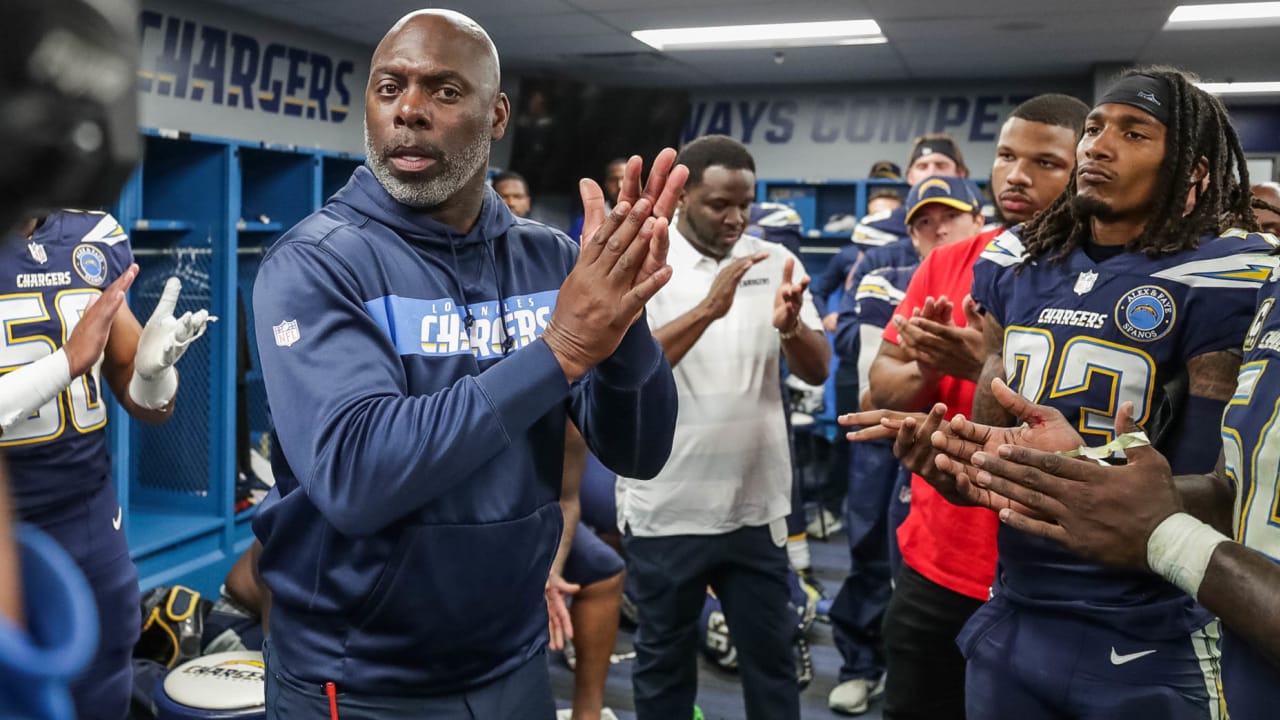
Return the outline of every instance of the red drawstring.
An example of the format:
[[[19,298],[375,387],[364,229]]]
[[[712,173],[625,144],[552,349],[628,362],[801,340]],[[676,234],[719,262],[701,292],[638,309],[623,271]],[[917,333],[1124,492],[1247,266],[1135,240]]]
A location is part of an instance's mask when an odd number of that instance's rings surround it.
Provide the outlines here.
[[[335,682],[330,681],[325,683],[325,689],[329,699],[330,713],[330,720],[339,720],[337,698],[337,691]]]

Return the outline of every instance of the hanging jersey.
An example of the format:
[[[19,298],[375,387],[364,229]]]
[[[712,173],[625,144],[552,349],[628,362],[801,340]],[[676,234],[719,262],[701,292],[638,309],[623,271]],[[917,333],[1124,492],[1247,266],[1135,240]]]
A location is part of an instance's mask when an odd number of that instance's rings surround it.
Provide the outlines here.
[[[1033,401],[1058,408],[1092,447],[1112,440],[1115,411],[1123,401],[1133,401],[1136,420],[1151,432],[1158,448],[1173,437],[1161,429],[1178,420],[1181,390],[1173,390],[1189,359],[1210,352],[1239,349],[1252,318],[1257,291],[1277,264],[1266,236],[1232,230],[1220,238],[1202,240],[1198,248],[1155,259],[1129,251],[1096,263],[1078,248],[1060,263],[1040,261],[1023,264],[1023,249],[1016,227],[992,240],[974,268],[973,298],[1004,328],[1004,363],[1009,385]],[[1209,617],[1182,592],[1151,575],[1108,569],[1083,561],[1052,542],[1001,526],[999,533],[999,588],[1017,602],[1081,612],[1132,634],[1153,637],[1188,633],[1203,625]]]
[[[63,211],[50,215],[28,241],[9,237],[0,247],[0,315],[6,331],[0,338],[0,372],[9,372],[48,355],[63,346],[90,302],[134,262],[129,240],[120,224],[107,213]],[[99,366],[71,382],[70,387],[0,437],[0,447],[5,449],[15,502],[23,514],[72,497],[85,497],[106,482],[110,473],[110,457],[105,428],[107,418]]]
[[[856,226],[852,235],[852,242],[866,249],[884,246],[903,240],[909,240],[908,233],[905,223],[907,209],[904,205],[892,210],[888,210],[865,216]]]
[[[1222,436],[1225,472],[1236,489],[1234,537],[1237,541],[1280,563],[1280,465],[1280,306],[1280,278],[1275,273],[1259,294],[1257,309],[1244,341],[1244,358],[1239,374],[1237,388],[1224,413]],[[1224,692],[1233,713],[1241,717],[1263,717],[1271,715],[1280,703],[1280,673],[1248,644],[1250,640],[1225,629],[1222,655]]]

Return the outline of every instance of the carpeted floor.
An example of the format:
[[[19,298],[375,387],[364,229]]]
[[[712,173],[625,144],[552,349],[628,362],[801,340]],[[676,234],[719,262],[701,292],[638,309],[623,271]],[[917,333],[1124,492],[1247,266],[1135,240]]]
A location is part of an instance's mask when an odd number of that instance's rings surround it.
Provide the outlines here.
[[[828,719],[844,717],[827,709],[827,695],[836,683],[840,662],[839,654],[833,644],[830,626],[819,622],[810,631],[809,637],[814,663],[815,679],[801,694],[802,717],[806,719]],[[745,717],[740,685],[737,675],[717,668],[700,657],[698,704],[708,720],[740,720]],[[829,594],[836,594],[848,566],[848,553],[843,534],[838,534],[826,541],[810,541],[811,555],[818,577]],[[605,701],[621,720],[634,720],[630,675],[630,661],[623,661],[612,667],[606,686]],[[559,707],[569,707],[571,703],[573,676],[558,654],[552,654],[552,681]],[[625,627],[620,630],[617,646],[618,653],[631,651],[632,632]],[[869,712],[859,717],[869,720],[881,720],[879,702],[873,702]]]

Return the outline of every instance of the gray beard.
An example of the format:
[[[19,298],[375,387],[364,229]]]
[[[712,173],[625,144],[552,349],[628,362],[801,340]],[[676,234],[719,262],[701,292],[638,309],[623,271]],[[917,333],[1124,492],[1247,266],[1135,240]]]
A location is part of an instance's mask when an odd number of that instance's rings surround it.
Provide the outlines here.
[[[402,180],[395,175],[387,155],[393,148],[380,150],[374,147],[366,122],[364,128],[364,134],[367,163],[375,177],[392,198],[401,203],[414,208],[430,208],[442,204],[459,191],[476,173],[487,165],[490,143],[487,132],[479,135],[463,151],[459,156],[441,158],[436,162],[443,168],[440,174],[428,180],[410,182]]]

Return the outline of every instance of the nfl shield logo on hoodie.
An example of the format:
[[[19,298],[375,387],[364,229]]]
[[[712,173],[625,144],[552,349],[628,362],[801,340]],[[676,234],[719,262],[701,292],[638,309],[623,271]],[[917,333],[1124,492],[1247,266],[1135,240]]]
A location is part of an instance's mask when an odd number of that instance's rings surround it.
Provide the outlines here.
[[[273,326],[273,330],[276,344],[281,347],[288,347],[297,342],[300,338],[299,326],[296,320],[288,320]]]

